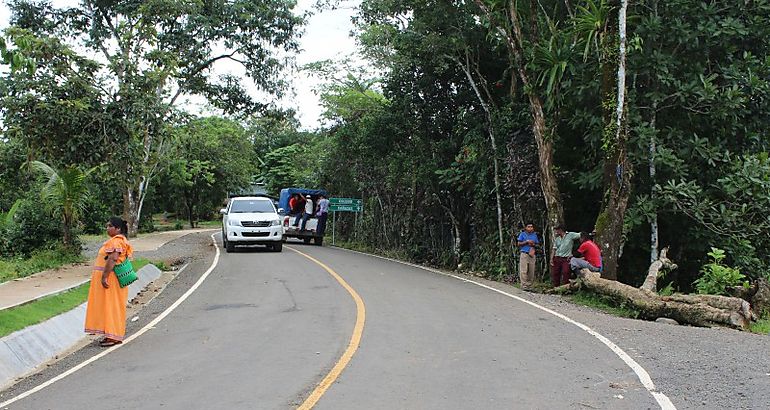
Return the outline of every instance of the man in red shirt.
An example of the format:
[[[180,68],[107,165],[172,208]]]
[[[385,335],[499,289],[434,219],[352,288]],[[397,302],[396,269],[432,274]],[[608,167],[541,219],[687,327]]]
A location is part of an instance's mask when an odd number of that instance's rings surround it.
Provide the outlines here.
[[[590,235],[586,232],[580,232],[580,240],[581,244],[577,251],[581,254],[580,258],[573,257],[570,261],[570,266],[573,271],[578,271],[581,269],[586,268],[593,272],[600,272],[602,264],[601,256],[601,252],[598,246],[590,239]]]

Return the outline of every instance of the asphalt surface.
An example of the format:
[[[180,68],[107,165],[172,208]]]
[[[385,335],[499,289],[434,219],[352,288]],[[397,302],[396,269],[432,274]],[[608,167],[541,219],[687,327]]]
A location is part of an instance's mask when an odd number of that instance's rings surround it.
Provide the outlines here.
[[[93,406],[106,409],[139,408],[184,408],[285,409],[298,407],[335,364],[349,343],[356,318],[356,307],[350,295],[321,266],[290,250],[288,246],[313,256],[341,275],[362,298],[367,310],[362,342],[349,364],[316,405],[318,409],[516,409],[589,408],[638,409],[661,408],[628,365],[598,339],[570,323],[520,301],[464,281],[409,266],[338,249],[289,243],[280,254],[258,248],[222,255],[217,266],[203,284],[171,314],[144,335],[68,377],[12,405],[11,409],[77,409]],[[659,391],[667,395],[678,408],[770,408],[770,338],[722,329],[704,329],[620,319],[567,303],[555,296],[525,294],[507,285],[472,279],[549,307],[585,324],[611,339],[648,371]],[[206,234],[189,235],[156,251],[195,255],[188,267],[165,290],[140,312],[140,321],[129,324],[129,335],[144,325],[184,293],[212,263],[214,250]],[[90,345],[2,393],[0,401],[5,401],[101,351]]]

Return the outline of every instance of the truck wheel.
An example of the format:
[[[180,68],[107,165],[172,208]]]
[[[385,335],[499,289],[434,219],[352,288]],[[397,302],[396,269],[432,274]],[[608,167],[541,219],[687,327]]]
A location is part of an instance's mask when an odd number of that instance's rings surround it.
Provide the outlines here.
[[[307,238],[303,238],[303,240],[305,244],[309,244],[311,242],[312,238],[310,237],[305,237]]]
[[[315,237],[314,240],[315,245],[320,246],[322,246],[323,242],[323,237],[318,236],[320,237]]]
[[[277,242],[271,246],[273,252],[281,252],[283,243],[281,242]]]
[[[225,241],[225,249],[227,253],[230,253],[235,251],[235,246],[232,242],[228,241]]]

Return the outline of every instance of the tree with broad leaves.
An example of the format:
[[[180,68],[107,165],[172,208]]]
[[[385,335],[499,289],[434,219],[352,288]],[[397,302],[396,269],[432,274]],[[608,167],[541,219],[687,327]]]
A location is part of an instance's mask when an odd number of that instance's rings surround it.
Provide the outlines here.
[[[180,97],[187,95],[203,95],[216,107],[227,113],[247,114],[265,108],[266,104],[256,101],[250,97],[241,79],[233,75],[213,76],[213,70],[219,62],[230,62],[240,66],[260,91],[280,96],[287,85],[280,71],[292,61],[288,53],[297,49],[296,36],[305,17],[293,14],[294,2],[289,0],[229,1],[218,0],[198,1],[157,0],[151,1],[105,1],[83,0],[77,6],[60,9],[52,6],[50,2],[33,2],[26,0],[15,0],[8,3],[12,13],[12,23],[39,35],[58,37],[71,44],[80,44],[107,63],[100,67],[98,84],[106,111],[114,121],[111,125],[111,162],[120,167],[117,179],[123,190],[124,217],[128,220],[130,234],[135,235],[149,184],[160,170],[159,162],[168,146],[165,122],[173,114]]]

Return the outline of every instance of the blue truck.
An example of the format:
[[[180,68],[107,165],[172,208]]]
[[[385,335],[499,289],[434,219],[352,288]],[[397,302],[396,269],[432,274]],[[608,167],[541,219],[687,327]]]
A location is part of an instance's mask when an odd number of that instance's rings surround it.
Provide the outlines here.
[[[305,243],[310,243],[311,241],[316,245],[322,245],[324,237],[317,232],[318,219],[316,218],[315,211],[317,207],[318,200],[321,195],[328,198],[327,192],[322,189],[292,188],[285,188],[280,191],[278,203],[279,212],[281,213],[284,230],[283,238],[284,242],[289,238],[295,238],[301,240]],[[313,214],[307,221],[305,225],[305,229],[301,230],[302,217],[305,210],[302,209],[297,212],[293,212],[289,205],[290,198],[295,195],[300,195],[304,198],[309,196],[313,204]]]

